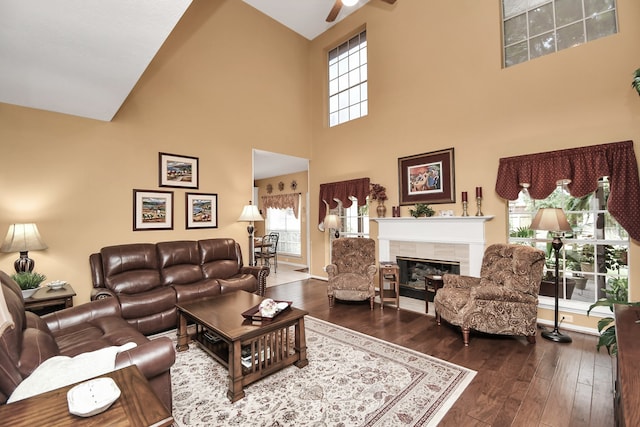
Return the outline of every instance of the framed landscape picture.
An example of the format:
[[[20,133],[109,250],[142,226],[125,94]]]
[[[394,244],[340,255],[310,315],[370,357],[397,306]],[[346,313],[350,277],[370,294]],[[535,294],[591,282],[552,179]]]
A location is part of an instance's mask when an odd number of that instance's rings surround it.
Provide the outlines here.
[[[173,187],[199,189],[199,159],[196,157],[184,156],[159,152],[159,187]]]
[[[400,205],[410,205],[418,203],[436,204],[441,203],[455,203],[454,148],[398,158],[398,162]]]
[[[217,201],[217,194],[191,193],[186,193],[186,229],[211,228],[218,228],[217,219],[218,204]]]
[[[148,230],[173,230],[173,192],[169,191],[161,191],[143,190],[133,189],[133,231]]]

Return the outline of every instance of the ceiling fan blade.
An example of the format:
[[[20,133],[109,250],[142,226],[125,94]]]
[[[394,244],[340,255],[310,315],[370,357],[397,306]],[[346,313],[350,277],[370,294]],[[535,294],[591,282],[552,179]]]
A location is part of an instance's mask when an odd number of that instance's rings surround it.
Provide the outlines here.
[[[337,17],[343,5],[341,0],[336,0],[329,14],[326,19],[326,22],[334,22]]]

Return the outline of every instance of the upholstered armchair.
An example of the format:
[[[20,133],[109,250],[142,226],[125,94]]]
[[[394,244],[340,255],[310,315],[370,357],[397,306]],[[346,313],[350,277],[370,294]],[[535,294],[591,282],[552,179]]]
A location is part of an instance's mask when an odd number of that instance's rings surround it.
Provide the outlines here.
[[[374,309],[374,300],[375,294],[374,279],[377,269],[375,263],[375,241],[368,238],[339,238],[332,241],[332,264],[325,267],[328,274],[328,295],[330,308],[334,306],[335,299],[355,301],[369,300],[371,309]]]
[[[530,343],[535,343],[538,295],[544,265],[545,253],[530,246],[510,244],[493,244],[486,249],[483,258],[480,278],[447,274],[443,276],[443,287],[437,291],[434,300],[437,322],[439,326],[442,318],[451,324],[461,327],[465,346],[469,344],[470,329],[491,334],[514,335],[525,336]]]

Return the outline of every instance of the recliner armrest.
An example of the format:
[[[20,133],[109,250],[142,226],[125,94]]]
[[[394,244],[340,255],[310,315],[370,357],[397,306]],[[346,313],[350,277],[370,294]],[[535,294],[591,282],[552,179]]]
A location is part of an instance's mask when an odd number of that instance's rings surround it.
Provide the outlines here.
[[[532,304],[536,304],[536,298],[531,295],[503,286],[496,286],[486,285],[476,287],[471,290],[470,296],[472,299],[494,301],[501,303],[508,302]]]
[[[450,274],[444,274],[443,277],[443,289],[448,287],[453,288],[461,288],[468,289],[473,288],[479,286],[481,279],[476,277],[460,275]]]
[[[91,294],[91,300],[95,300],[114,297],[117,301],[117,297],[116,294],[112,291],[106,288],[93,288]]]
[[[247,274],[251,274],[257,278],[258,284],[258,293],[260,296],[264,296],[266,291],[266,279],[270,272],[270,268],[265,266],[242,266],[240,269],[240,273]]]
[[[117,354],[114,368],[119,369],[131,365],[136,365],[146,378],[152,378],[168,371],[175,362],[175,351],[171,339],[167,337],[161,337],[137,346],[130,350],[124,351]]]
[[[44,320],[52,333],[76,325],[88,322],[94,319],[110,316],[121,317],[121,313],[120,306],[116,298],[104,298],[98,300],[61,310],[41,316],[42,320]]]

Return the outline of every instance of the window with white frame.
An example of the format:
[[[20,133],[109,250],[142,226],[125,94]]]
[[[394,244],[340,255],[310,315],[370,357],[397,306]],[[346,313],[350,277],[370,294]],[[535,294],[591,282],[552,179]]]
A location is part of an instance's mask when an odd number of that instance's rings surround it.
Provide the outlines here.
[[[363,206],[358,206],[358,200],[354,197],[349,197],[352,202],[350,207],[345,208],[340,200],[336,200],[339,206],[335,209],[333,209],[328,213],[337,215],[341,221],[340,237],[369,237],[369,214],[368,203]]]
[[[368,115],[367,49],[366,29],[328,52],[328,86],[329,126],[331,127]]]
[[[301,222],[299,216],[295,216],[292,208],[283,209],[267,208],[266,225],[267,234],[276,231],[279,235],[277,249],[278,254],[293,256],[301,256]]]
[[[618,29],[617,25],[616,4],[615,0],[502,0],[503,28],[503,64],[505,68],[514,65],[557,51],[582,44],[606,36],[617,33]]]
[[[573,230],[562,237],[563,245],[559,255],[559,263],[560,305],[566,308],[574,308],[586,311],[589,305],[601,298],[609,297],[624,300],[628,300],[629,269],[627,258],[629,246],[629,235],[607,211],[607,200],[609,196],[609,182],[607,178],[602,178],[595,192],[581,198],[573,198],[564,186],[559,185],[553,193],[544,200],[532,200],[525,191],[521,192],[517,200],[509,202],[509,241],[513,243],[528,244],[543,250],[546,254],[545,272],[540,291],[540,297],[553,297],[554,293],[549,291],[549,284],[555,285],[555,255],[551,245],[552,236],[546,232],[530,230],[529,226],[538,209],[542,207],[562,207]]]

